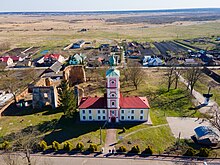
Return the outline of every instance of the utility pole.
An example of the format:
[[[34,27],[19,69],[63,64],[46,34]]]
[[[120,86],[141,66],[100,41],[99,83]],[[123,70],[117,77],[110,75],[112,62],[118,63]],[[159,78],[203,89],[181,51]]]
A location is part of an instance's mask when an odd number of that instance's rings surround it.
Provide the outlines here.
[[[100,145],[102,145],[102,135],[101,126],[100,129]]]

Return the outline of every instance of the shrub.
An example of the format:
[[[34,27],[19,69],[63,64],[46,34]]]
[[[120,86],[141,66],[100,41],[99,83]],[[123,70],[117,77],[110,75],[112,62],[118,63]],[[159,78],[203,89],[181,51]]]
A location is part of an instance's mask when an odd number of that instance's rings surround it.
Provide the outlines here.
[[[152,155],[153,153],[152,147],[150,146],[148,146],[144,151],[143,153],[147,155]]]
[[[200,148],[200,152],[199,150],[198,156],[203,157],[208,157],[209,155],[210,150],[206,148]]]
[[[69,151],[73,150],[73,146],[69,141],[65,141],[67,142],[64,142],[63,147],[64,150]]]
[[[62,146],[56,141],[55,140],[52,144],[52,148],[56,151],[63,149],[62,148]]]
[[[118,150],[118,152],[126,152],[126,147],[124,146],[120,146]]]
[[[90,144],[90,147],[89,145],[88,151],[93,152],[97,151],[97,145],[95,144]]]
[[[10,146],[8,141],[4,141],[0,146],[0,149],[5,150],[7,150],[9,147]]]
[[[140,152],[139,146],[138,145],[134,145],[136,146],[133,146],[130,152],[132,153],[136,153],[136,154]]]
[[[76,148],[76,150],[81,151],[84,149],[84,144],[82,142],[78,142],[80,143],[77,143]]]
[[[47,145],[46,141],[43,140],[39,142],[39,146],[40,150],[46,151],[48,149],[48,145]]]
[[[184,155],[185,156],[195,156],[196,152],[197,151],[192,148],[191,148],[187,149],[187,150]]]

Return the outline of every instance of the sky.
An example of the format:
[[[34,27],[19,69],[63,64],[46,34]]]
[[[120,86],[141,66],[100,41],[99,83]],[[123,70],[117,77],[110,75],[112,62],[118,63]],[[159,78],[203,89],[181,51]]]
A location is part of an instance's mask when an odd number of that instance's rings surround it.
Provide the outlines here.
[[[0,12],[17,12],[22,11],[20,12],[29,11],[92,11],[125,10],[145,10],[168,9],[172,9],[195,8],[220,8],[220,0],[0,0]]]

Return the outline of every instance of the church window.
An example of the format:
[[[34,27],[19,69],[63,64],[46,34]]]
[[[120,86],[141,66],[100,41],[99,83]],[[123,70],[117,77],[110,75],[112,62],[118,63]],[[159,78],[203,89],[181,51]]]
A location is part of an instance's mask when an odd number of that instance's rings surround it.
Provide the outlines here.
[[[115,101],[111,102],[112,106],[115,106],[115,102],[113,102]]]

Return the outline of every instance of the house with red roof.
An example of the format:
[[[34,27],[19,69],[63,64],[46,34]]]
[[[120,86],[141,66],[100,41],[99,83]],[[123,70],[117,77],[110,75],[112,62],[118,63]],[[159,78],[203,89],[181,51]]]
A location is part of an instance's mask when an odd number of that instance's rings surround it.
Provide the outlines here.
[[[3,56],[5,57],[0,57],[0,62],[1,62],[6,66],[12,66],[13,64],[13,59],[12,58],[8,56]]]
[[[50,66],[54,64],[54,63],[58,61],[58,62],[63,63],[65,62],[65,59],[62,55],[58,54],[46,54],[46,55],[41,58],[41,59],[37,61],[37,66],[40,65],[46,66]]]
[[[117,122],[130,121],[136,121],[141,122],[148,121],[149,111],[150,107],[148,101],[146,97],[142,97],[134,96],[124,97],[120,92],[120,71],[115,68],[114,65],[116,63],[114,57],[112,56],[111,60],[110,58],[110,63],[111,67],[110,69],[106,71],[106,92],[103,97],[85,97],[81,99],[79,107],[80,113],[80,121],[107,121],[113,123]]]

